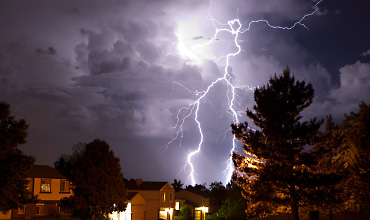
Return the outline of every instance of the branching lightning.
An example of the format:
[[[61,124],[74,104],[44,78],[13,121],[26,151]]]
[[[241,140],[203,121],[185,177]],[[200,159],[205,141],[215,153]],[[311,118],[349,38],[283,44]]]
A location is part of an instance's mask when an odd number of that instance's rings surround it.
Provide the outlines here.
[[[196,123],[200,135],[200,139],[197,148],[189,153],[185,164],[181,172],[185,172],[185,167],[189,166],[190,170],[187,183],[190,179],[192,185],[196,184],[195,174],[196,176],[196,171],[192,161],[192,157],[201,151],[204,138],[202,127],[199,118],[199,110],[201,106],[201,101],[205,99],[210,90],[217,84],[221,82],[226,83],[227,89],[227,99],[228,107],[231,113],[233,123],[239,123],[238,115],[234,104],[236,97],[236,89],[238,89],[233,82],[230,72],[230,67],[229,62],[231,58],[238,55],[242,50],[239,44],[239,35],[244,33],[250,30],[252,24],[256,23],[263,22],[271,28],[290,30],[299,25],[303,26],[304,28],[309,29],[302,23],[304,19],[314,14],[318,11],[318,6],[323,0],[318,1],[315,5],[315,9],[310,13],[304,15],[301,19],[290,26],[284,27],[271,25],[268,20],[263,19],[255,20],[248,23],[241,23],[241,22],[237,14],[235,19],[229,21],[225,24],[220,22],[211,15],[210,11],[211,11],[213,2],[210,0],[210,4],[207,11],[208,17],[215,29],[213,37],[204,43],[196,45],[190,48],[186,47],[181,38],[179,38],[178,50],[180,51],[181,55],[191,60],[208,59],[216,61],[223,59],[225,59],[225,64],[223,76],[215,80],[203,91],[192,91],[179,83],[175,82],[178,85],[185,89],[193,95],[193,99],[194,101],[187,106],[181,107],[178,111],[176,117],[176,125],[172,128],[177,130],[176,134],[164,147],[166,148],[174,142],[175,140],[180,139],[180,146],[184,131],[183,128],[185,121],[194,115],[194,119]],[[235,51],[219,57],[205,57],[197,53],[199,49],[214,43],[223,31],[232,35],[234,44],[236,49]],[[236,148],[236,140],[234,136],[232,142],[232,146],[230,150],[230,156],[226,163],[225,174],[226,179],[225,184],[230,180],[234,169],[231,156]],[[252,164],[254,159],[250,157],[250,161],[246,161],[247,163]]]

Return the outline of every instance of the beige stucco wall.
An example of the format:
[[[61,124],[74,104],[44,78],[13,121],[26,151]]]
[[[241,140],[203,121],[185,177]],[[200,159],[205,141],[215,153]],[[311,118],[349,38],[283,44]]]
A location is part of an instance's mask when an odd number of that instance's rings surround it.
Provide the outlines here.
[[[145,200],[141,194],[139,193],[132,198],[130,202],[131,202],[132,218],[132,220],[144,220],[145,218],[146,213],[145,212]]]
[[[70,189],[70,193],[61,193],[60,190],[60,179],[51,179],[51,192],[43,193],[45,192],[40,192],[41,186],[41,178],[34,178],[33,185],[33,189],[34,195],[38,195],[38,199],[41,200],[59,200],[65,197],[68,197],[72,195],[71,191]]]
[[[145,201],[145,205],[144,218],[146,220],[157,220],[159,216],[159,211],[168,208],[174,208],[175,204],[175,192],[172,187],[168,182],[160,191],[156,190],[127,190],[130,192],[139,192],[142,196]],[[162,193],[166,193],[166,200],[162,202]],[[169,201],[170,196],[168,195],[172,192],[172,201]],[[132,212],[134,218],[134,209]],[[136,196],[132,199],[134,200],[137,196]],[[134,205],[134,202],[132,202],[132,205]]]
[[[0,214],[0,219],[11,219],[11,215],[12,211],[10,210],[5,214],[4,215],[1,211]]]

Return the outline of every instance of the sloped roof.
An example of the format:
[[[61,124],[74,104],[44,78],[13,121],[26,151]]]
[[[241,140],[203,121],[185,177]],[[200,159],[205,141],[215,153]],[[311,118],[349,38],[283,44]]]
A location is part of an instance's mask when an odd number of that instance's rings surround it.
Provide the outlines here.
[[[137,194],[139,193],[137,192],[128,192],[127,199],[130,200]]]
[[[33,178],[47,178],[62,179],[66,179],[66,177],[59,172],[56,168],[51,167],[47,165],[33,165],[33,167],[27,172],[26,173],[26,177]]]
[[[165,186],[167,182],[156,182],[146,181],[142,181],[142,183],[138,185],[135,181],[128,181],[126,182],[125,183],[125,187],[129,190],[160,190]]]

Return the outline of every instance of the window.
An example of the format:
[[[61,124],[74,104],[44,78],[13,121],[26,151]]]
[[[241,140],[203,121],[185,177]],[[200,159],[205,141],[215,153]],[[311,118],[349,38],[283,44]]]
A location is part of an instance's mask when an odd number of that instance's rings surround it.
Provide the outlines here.
[[[165,198],[166,200],[165,196],[165,192],[163,192],[162,195],[162,202],[165,202]]]
[[[18,214],[25,214],[25,205],[20,205],[18,208]]]
[[[172,192],[170,192],[169,197],[169,201],[172,202],[173,200],[173,196]]]
[[[65,179],[61,179],[60,182],[60,192],[65,193],[70,193],[69,181]]]
[[[44,212],[44,205],[36,205],[36,215],[42,215]]]
[[[51,179],[49,178],[42,178],[41,181],[41,187],[40,192],[51,192]]]

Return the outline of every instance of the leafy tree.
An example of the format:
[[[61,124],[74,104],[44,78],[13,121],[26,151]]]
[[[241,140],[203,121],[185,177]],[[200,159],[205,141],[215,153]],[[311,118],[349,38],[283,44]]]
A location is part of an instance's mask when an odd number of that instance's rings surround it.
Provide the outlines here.
[[[89,216],[92,220],[96,217],[105,216],[113,211],[124,211],[126,207],[126,202],[127,192],[125,188],[123,177],[121,170],[119,159],[115,157],[108,144],[104,141],[97,139],[82,148],[82,150],[70,157],[65,157],[68,159],[76,159],[76,162],[67,161],[67,164],[73,164],[73,169],[71,177],[74,185],[73,189],[74,195],[71,199],[74,209],[75,207],[74,213],[79,217],[85,218]],[[60,159],[58,165],[62,164]]]
[[[225,189],[226,191],[226,196],[222,203],[221,207],[214,213],[209,215],[207,215],[207,219],[218,220],[243,220],[247,218],[246,212],[244,211],[248,208],[248,204],[246,199],[242,196],[241,192],[241,188],[235,184],[231,183],[230,185],[229,183]]]
[[[175,178],[173,183],[171,183],[171,184],[174,189],[176,192],[182,190],[183,188],[183,182],[182,184],[180,179],[179,181],[176,179]]]
[[[180,209],[180,211],[178,215],[173,218],[175,220],[192,220],[191,214],[191,210],[190,207],[186,206],[182,206]]]
[[[26,171],[30,169],[34,162],[34,158],[30,156],[24,155],[22,151],[17,147],[26,142],[27,132],[28,126],[25,120],[16,120],[10,113],[10,105],[4,102],[0,102],[0,196],[0,211],[4,212],[17,207],[19,203],[25,203],[25,198],[28,197],[26,189],[28,182],[25,175]]]
[[[216,210],[218,210],[220,207],[222,203],[226,198],[228,191],[224,185],[220,182],[214,181],[216,182],[211,183],[210,186],[210,195],[213,201],[213,205]]]
[[[86,150],[87,143],[85,143],[79,142],[72,147],[72,155],[65,154],[61,155],[58,159],[54,164],[55,168],[59,170],[61,174],[62,174],[72,181],[74,180],[76,169],[76,167],[78,163],[84,154]]]
[[[274,210],[279,206],[286,206],[292,212],[294,219],[299,220],[299,208],[309,196],[325,179],[325,174],[317,172],[316,165],[323,155],[319,155],[305,148],[314,144],[318,137],[318,131],[323,121],[318,121],[314,118],[308,121],[302,121],[301,112],[311,104],[314,96],[314,91],[311,84],[303,81],[296,81],[294,77],[290,75],[290,69],[287,67],[280,76],[271,77],[267,85],[255,89],[254,95],[255,103],[253,110],[247,109],[247,116],[255,125],[258,129],[249,128],[248,122],[232,125],[232,131],[236,138],[244,143],[243,149],[248,156],[243,156],[234,152],[233,158],[235,167],[234,179],[243,189],[244,196],[251,200],[248,210],[249,216],[263,215]]]

